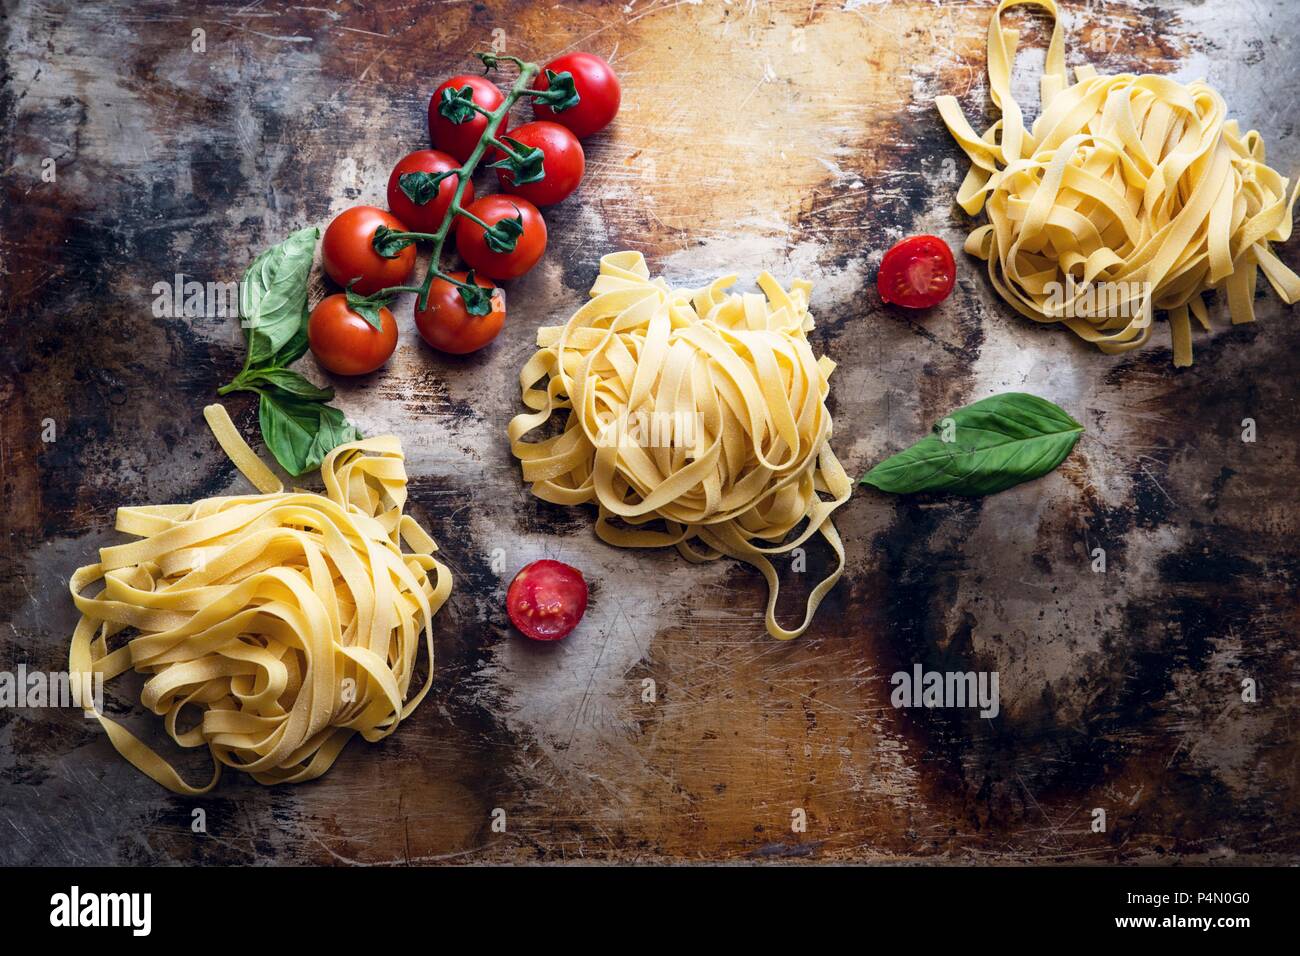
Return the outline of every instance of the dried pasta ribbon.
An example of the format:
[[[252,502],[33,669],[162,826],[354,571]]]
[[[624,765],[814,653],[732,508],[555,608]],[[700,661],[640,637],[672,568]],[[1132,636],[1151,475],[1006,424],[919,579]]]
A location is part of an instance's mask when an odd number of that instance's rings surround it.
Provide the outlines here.
[[[116,527],[140,540],[100,550],[100,562],[75,571],[69,589],[82,616],[73,635],[69,659],[70,672],[112,679],[130,669],[147,675],[141,703],[163,719],[166,732],[183,748],[207,747],[215,763],[210,781],[198,787],[187,782],[165,758],[96,708],[92,711],[121,755],[154,780],[178,794],[202,794],[216,785],[224,765],[249,773],[262,784],[305,782],[326,772],[354,733],[373,743],[393,732],[429,692],[433,677],[432,618],[450,596],[452,575],[434,556],[434,541],[404,510],[407,480],[399,441],[388,436],[341,445],[327,455],[320,470],[328,493],[282,492],[280,482],[239,436],[223,407],[215,404],[204,413],[221,445],[248,479],[266,494],[209,498],[190,504],[119,508]],[[411,686],[422,646],[428,663],[425,681],[412,695]],[[129,639],[110,650],[111,641],[130,629]]]
[[[512,450],[537,497],[560,505],[597,504],[597,536],[621,547],[676,547],[690,562],[729,556],[756,566],[769,585],[765,627],[777,639],[795,638],[809,626],[820,602],[842,573],[845,552],[830,515],[849,498],[853,485],[831,449],[832,419],[825,403],[834,362],[814,356],[806,334],[814,326],[807,307],[811,284],[796,280],[787,292],[766,272],[757,281],[764,294],[728,294],[737,277],[728,275],[699,290],[670,288],[661,278],[652,280],[641,253],[621,252],[604,256],[589,300],[562,326],[539,328],[537,350],[520,373],[523,403],[533,411],[515,416],[508,429]],[[803,622],[790,631],[776,623],[779,578],[769,556],[790,552],[820,532],[837,556],[836,568],[810,593]],[[522,440],[557,414],[564,416],[563,432],[541,441]],[[629,428],[646,423],[666,423],[657,440],[629,439]]]
[[[1300,188],[1265,164],[1263,139],[1253,130],[1242,135],[1218,92],[1200,80],[1184,85],[1156,75],[1099,76],[1090,66],[1075,69],[1076,83],[1067,85],[1061,25],[1054,0],[1002,0],[989,24],[988,67],[991,97],[1003,116],[980,137],[971,129],[953,96],[935,99],[946,126],[973,163],[958,191],[957,202],[971,216],[986,208],[989,222],[971,231],[965,251],[987,261],[990,280],[1000,296],[1025,316],[1042,323],[1061,323],[1108,354],[1129,351],[1148,341],[1154,311],[1167,312],[1176,366],[1192,365],[1191,317],[1207,331],[1211,326],[1201,293],[1213,289],[1226,297],[1233,324],[1253,321],[1256,278],[1260,269],[1286,304],[1300,302],[1300,278],[1276,258],[1268,243],[1287,241],[1292,230],[1292,210]],[[1042,113],[1027,131],[1009,85],[1020,33],[1002,27],[1002,11],[1018,4],[1041,6],[1054,18],[1041,86]],[[1093,298],[1100,288],[1107,293],[1103,305]]]

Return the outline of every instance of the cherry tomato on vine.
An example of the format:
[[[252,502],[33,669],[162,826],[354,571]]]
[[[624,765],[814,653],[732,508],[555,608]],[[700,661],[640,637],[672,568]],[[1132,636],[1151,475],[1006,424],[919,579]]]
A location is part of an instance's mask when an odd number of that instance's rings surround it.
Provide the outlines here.
[[[317,362],[330,372],[342,375],[360,375],[372,372],[384,365],[395,349],[398,335],[396,322],[390,310],[382,307],[379,311],[383,331],[377,329],[348,305],[346,293],[337,293],[324,298],[311,312],[308,323],[308,342]]]
[[[436,192],[429,185],[434,175],[458,169],[461,164],[448,154],[435,150],[420,150],[411,153],[398,162],[391,172],[387,188],[387,200],[390,211],[413,231],[434,232],[438,229],[450,205],[458,183],[458,176],[448,176],[437,183]],[[467,181],[461,199],[462,205],[467,205],[474,200],[473,181]],[[411,198],[412,194],[425,201],[421,203]],[[402,176],[408,176],[406,187],[402,183]],[[407,174],[430,174],[411,178]]]
[[[953,289],[955,281],[955,264],[952,252],[944,239],[931,235],[920,235],[905,239],[893,246],[884,256],[879,269],[877,282],[879,293],[885,302],[915,309],[929,308],[946,299]]]
[[[527,637],[541,641],[561,640],[576,627],[586,610],[588,599],[588,587],[581,573],[569,565],[553,560],[540,560],[527,565],[516,575],[507,592],[507,611],[512,624]]]
[[[506,318],[505,297],[504,291],[494,287],[492,283],[476,276],[475,283],[482,288],[491,289],[491,311],[486,315],[478,316],[469,313],[459,290],[455,285],[442,278],[435,278],[431,283],[425,309],[419,309],[417,300],[414,316],[417,329],[424,340],[435,349],[452,354],[468,354],[485,346],[498,335]],[[453,272],[451,276],[459,282],[468,282],[467,273]]]
[[[505,97],[494,83],[481,76],[473,75],[458,75],[450,78],[435,90],[430,100],[428,111],[430,137],[433,147],[451,155],[460,163],[464,163],[476,147],[487,125],[487,117],[477,113],[472,119],[460,124],[454,123],[439,111],[445,89],[461,90],[468,86],[472,88],[472,99],[475,104],[489,111],[495,111],[504,101]]]
[[[606,61],[593,54],[575,52],[558,58],[547,64],[532,85],[532,89],[549,90],[548,71],[558,74],[568,72],[573,78],[579,101],[577,105],[556,112],[550,104],[534,102],[534,114],[537,119],[553,121],[567,127],[579,138],[584,138],[602,130],[615,118],[621,102],[621,89],[616,76]]]
[[[390,286],[403,284],[410,275],[415,264],[416,250],[413,244],[405,247],[393,258],[384,258],[372,247],[372,239],[380,225],[396,231],[407,231],[405,224],[390,213],[373,206],[357,206],[340,213],[327,227],[322,244],[322,260],[325,271],[334,282],[345,287],[357,280],[351,287],[357,294],[368,295]]]
[[[523,230],[515,239],[515,248],[509,252],[496,252],[489,247],[484,227],[467,218],[459,217],[456,226],[456,242],[458,251],[469,267],[479,274],[493,279],[504,280],[518,277],[530,270],[541,257],[546,247],[547,235],[546,225],[536,206],[522,197],[495,194],[479,199],[466,210],[491,227],[503,220],[521,217]]]
[[[552,205],[563,200],[578,187],[585,169],[585,158],[581,144],[570,130],[554,122],[536,121],[518,127],[504,135],[528,148],[542,149],[544,176],[542,180],[515,186],[513,172],[507,168],[498,168],[496,172],[503,191],[526,199],[538,206]],[[492,161],[504,159],[504,153],[493,149]]]

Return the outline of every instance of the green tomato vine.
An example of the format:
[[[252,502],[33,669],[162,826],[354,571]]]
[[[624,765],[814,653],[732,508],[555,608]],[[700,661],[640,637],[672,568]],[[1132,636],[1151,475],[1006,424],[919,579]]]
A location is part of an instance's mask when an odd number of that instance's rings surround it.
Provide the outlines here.
[[[503,62],[512,63],[520,72],[500,106],[491,111],[474,103],[472,87],[446,89],[437,108],[443,117],[459,125],[473,120],[478,114],[487,118],[487,124],[474,150],[459,168],[435,174],[407,172],[398,182],[411,201],[421,204],[433,200],[438,194],[443,180],[454,175],[458,181],[448,209],[435,233],[403,232],[380,226],[371,240],[377,254],[391,259],[413,242],[426,241],[433,243],[429,266],[420,285],[388,287],[357,301],[377,308],[388,303],[394,295],[404,292],[418,293],[417,310],[425,307],[433,279],[442,279],[457,288],[470,315],[487,315],[491,310],[491,291],[476,284],[472,270],[462,282],[441,269],[444,246],[457,217],[463,217],[483,227],[485,244],[494,252],[511,253],[523,230],[522,215],[490,225],[461,206],[465,186],[488,148],[496,148],[504,157],[488,167],[510,169],[514,183],[521,185],[539,181],[545,176],[543,150],[530,148],[508,136],[497,137],[499,128],[512,107],[524,96],[531,96],[535,102],[546,102],[557,112],[576,106],[579,100],[571,73],[546,71],[550,86],[546,91],[529,89],[541,67],[513,56],[477,53],[489,73]]]

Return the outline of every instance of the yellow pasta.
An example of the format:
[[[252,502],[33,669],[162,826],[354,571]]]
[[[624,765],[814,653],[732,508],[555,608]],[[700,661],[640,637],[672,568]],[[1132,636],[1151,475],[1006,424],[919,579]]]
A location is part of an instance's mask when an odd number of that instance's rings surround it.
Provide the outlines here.
[[[341,445],[328,454],[320,467],[326,494],[285,490],[239,436],[221,405],[212,405],[204,413],[227,454],[263,494],[207,498],[192,504],[118,508],[116,528],[140,540],[101,549],[99,562],[76,570],[69,587],[82,617],[72,637],[70,672],[110,680],[130,669],[147,675],[141,703],[164,719],[165,730],[182,748],[208,747],[215,767],[207,784],[193,787],[163,757],[105,714],[93,711],[115,747],[133,765],[175,793],[202,794],[217,784],[223,765],[247,772],[263,784],[302,782],[324,774],[354,733],[373,743],[393,732],[429,692],[433,676],[432,618],[451,593],[451,574],[434,556],[434,540],[404,511],[406,480],[400,443],[390,436]],[[420,689],[408,698],[422,644],[429,671]],[[100,580],[104,585],[95,595],[86,592]]]
[[[830,515],[849,498],[852,484],[830,447],[833,421],[825,403],[834,362],[814,356],[806,334],[814,325],[807,308],[811,284],[797,280],[787,292],[766,272],[757,279],[764,294],[727,294],[736,276],[723,277],[701,290],[671,289],[661,278],[652,281],[641,253],[623,252],[603,256],[590,299],[562,326],[539,329],[538,350],[521,371],[522,401],[533,411],[516,416],[507,428],[513,451],[536,496],[561,505],[597,504],[596,534],[609,544],[626,547],[674,547],[696,564],[726,555],[758,567],[769,585],[766,630],[777,639],[795,638],[808,627],[821,600],[843,572],[844,550]],[[810,592],[803,622],[791,631],[777,624],[778,575],[769,557],[801,546],[818,532],[838,556],[836,568]],[[563,432],[541,441],[524,441],[524,436],[565,411]]]
[[[935,100],[944,122],[973,164],[959,190],[958,203],[972,216],[987,207],[989,222],[969,233],[965,251],[986,260],[991,283],[1003,298],[1025,316],[1044,323],[1060,323],[1109,354],[1135,349],[1148,341],[1154,311],[1168,313],[1175,366],[1192,364],[1190,316],[1208,331],[1211,323],[1201,294],[1210,288],[1226,295],[1233,324],[1252,321],[1257,272],[1261,269],[1281,299],[1290,304],[1300,300],[1300,278],[1277,259],[1268,243],[1290,238],[1296,190],[1265,162],[1264,143],[1255,130],[1242,135],[1219,94],[1201,80],[1185,85],[1157,75],[1099,76],[1090,66],[1075,69],[1076,83],[1067,86],[1062,32],[1054,0],[1002,0],[991,21],[988,42],[990,96],[1003,115],[981,136],[975,134],[951,95]],[[1054,19],[1041,86],[1042,113],[1028,130],[1009,88],[1019,33],[1001,26],[1002,11],[1017,4],[1042,6]]]

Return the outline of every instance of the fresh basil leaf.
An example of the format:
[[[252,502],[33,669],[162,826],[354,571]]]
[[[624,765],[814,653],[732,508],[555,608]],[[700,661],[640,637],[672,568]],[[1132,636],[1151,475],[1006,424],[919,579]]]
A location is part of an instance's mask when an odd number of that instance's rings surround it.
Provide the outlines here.
[[[240,376],[239,383],[251,387],[263,386],[275,388],[301,399],[326,402],[332,400],[335,391],[332,387],[320,388],[298,373],[288,369],[278,368],[252,370]]]
[[[305,354],[309,347],[308,328],[309,311],[304,303],[303,317],[298,329],[290,339],[273,357],[270,365],[275,368],[283,368],[295,362]]]
[[[350,287],[346,292],[346,300],[348,307],[362,317],[375,329],[382,332],[383,328],[381,309],[387,307],[391,300],[391,296],[376,300],[354,293]]]
[[[1041,476],[1057,467],[1070,452],[1084,428],[1056,405],[1044,399],[1024,393],[1011,392],[995,395],[957,410],[935,425],[932,433],[909,448],[874,466],[860,480],[888,493],[941,492],[962,495],[991,494]]]
[[[523,221],[521,211],[517,216],[511,219],[502,219],[484,231],[484,237],[486,244],[491,251],[503,254],[511,252],[515,249],[517,239],[523,232]]]
[[[500,160],[489,164],[489,168],[497,168],[508,169],[511,173],[511,181],[514,185],[519,186],[541,181],[545,175],[543,151],[537,147],[530,147],[508,136],[503,136],[501,141],[508,145],[519,154],[519,158],[507,154]]]
[[[423,206],[434,200],[437,196],[440,190],[442,182],[449,177],[459,175],[454,169],[434,174],[426,171],[419,171],[404,173],[399,177],[399,188],[414,204]]]
[[[273,365],[278,353],[293,342],[306,323],[307,284],[319,231],[315,226],[293,232],[286,240],[260,254],[250,266],[241,285],[241,323],[248,345],[247,368]]]
[[[548,82],[548,99],[551,110],[556,113],[562,112],[578,105],[580,101],[572,75],[567,71],[557,73],[548,69],[544,72]]]
[[[396,258],[404,248],[414,243],[414,239],[403,235],[398,231],[380,224],[373,235],[371,244],[376,253],[382,257],[388,259]]]
[[[302,399],[275,386],[255,389],[259,392],[259,421],[266,445],[284,469],[294,476],[319,468],[326,454],[340,443],[360,439],[360,432],[348,422],[340,410],[321,402]]]

